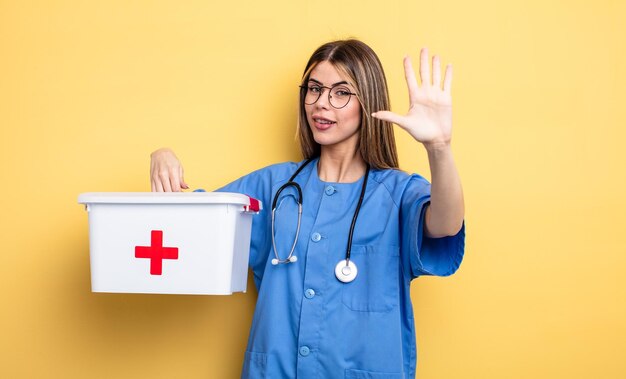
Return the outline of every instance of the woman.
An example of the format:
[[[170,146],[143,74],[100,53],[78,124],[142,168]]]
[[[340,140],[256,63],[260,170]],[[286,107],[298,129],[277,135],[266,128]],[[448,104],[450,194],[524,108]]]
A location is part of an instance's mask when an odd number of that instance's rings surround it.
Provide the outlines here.
[[[245,176],[219,190],[244,193],[261,200],[266,208],[253,221],[250,262],[259,293],[242,372],[243,378],[407,378],[415,376],[416,354],[415,332],[410,294],[410,281],[421,275],[447,276],[458,270],[464,251],[464,206],[461,186],[450,148],[452,123],[451,94],[452,68],[447,66],[442,83],[439,57],[433,56],[431,75],[427,49],[422,49],[420,57],[421,86],[417,84],[410,58],[405,58],[404,65],[410,100],[409,112],[403,116],[390,112],[386,80],[379,60],[371,48],[356,39],[326,43],[314,52],[305,68],[300,94],[299,138],[305,162],[272,165]],[[399,125],[427,149],[433,185],[418,175],[409,175],[399,170],[392,123]],[[151,173],[152,191],[178,191],[188,188],[183,179],[182,167],[171,150],[161,149],[152,154]],[[281,188],[288,182],[296,182],[302,190],[302,216],[298,221],[298,190],[294,184]]]

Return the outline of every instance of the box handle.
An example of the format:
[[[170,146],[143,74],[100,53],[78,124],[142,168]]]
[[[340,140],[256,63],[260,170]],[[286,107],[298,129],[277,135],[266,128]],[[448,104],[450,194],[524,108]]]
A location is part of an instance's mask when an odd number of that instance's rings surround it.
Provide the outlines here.
[[[243,207],[246,212],[253,212],[258,213],[260,210],[260,204],[259,200],[256,199],[249,196],[248,195],[249,201],[249,205]]]

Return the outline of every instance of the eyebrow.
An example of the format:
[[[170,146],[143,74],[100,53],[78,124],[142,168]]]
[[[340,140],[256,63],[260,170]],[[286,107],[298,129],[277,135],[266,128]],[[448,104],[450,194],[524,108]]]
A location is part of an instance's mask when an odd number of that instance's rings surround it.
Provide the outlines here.
[[[346,81],[342,81],[335,83],[330,86],[333,87],[338,85],[343,84],[349,85],[350,84]],[[318,84],[323,86],[323,83],[315,79],[311,78],[309,78],[309,81],[312,81]]]

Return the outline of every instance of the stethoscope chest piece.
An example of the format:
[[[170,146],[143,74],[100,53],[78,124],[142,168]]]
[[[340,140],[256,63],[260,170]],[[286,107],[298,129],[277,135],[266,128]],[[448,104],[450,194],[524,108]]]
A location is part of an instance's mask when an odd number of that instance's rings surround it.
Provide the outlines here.
[[[358,271],[356,265],[350,260],[342,260],[338,262],[335,268],[335,274],[338,280],[344,283],[348,283],[353,281],[356,277]]]

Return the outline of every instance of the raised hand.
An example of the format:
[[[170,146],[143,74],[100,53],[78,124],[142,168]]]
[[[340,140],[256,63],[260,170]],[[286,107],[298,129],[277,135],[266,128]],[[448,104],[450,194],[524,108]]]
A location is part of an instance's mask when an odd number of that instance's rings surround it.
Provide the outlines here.
[[[432,78],[430,67],[428,49],[422,48],[420,55],[420,76],[422,85],[418,85],[410,57],[404,57],[405,76],[409,93],[410,106],[406,115],[401,115],[388,111],[379,111],[372,114],[373,117],[397,124],[427,148],[449,145],[452,132],[452,101],[451,97],[452,67],[449,63],[445,71],[442,86],[441,77],[440,58],[435,54],[432,59]]]

